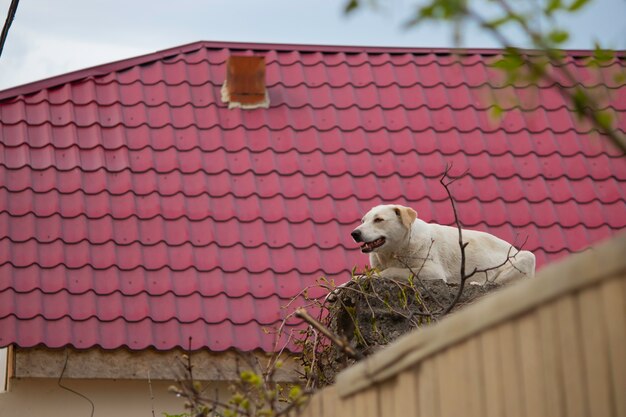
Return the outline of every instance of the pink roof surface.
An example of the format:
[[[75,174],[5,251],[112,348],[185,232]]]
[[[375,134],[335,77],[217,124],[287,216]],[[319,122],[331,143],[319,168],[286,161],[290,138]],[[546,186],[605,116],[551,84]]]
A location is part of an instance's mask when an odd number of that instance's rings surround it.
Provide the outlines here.
[[[528,239],[525,248],[536,254],[539,267],[612,235],[626,226],[626,159],[584,122],[578,122],[561,96],[549,84],[506,86],[502,75],[488,66],[499,58],[498,51],[465,51],[460,58],[445,50],[238,44],[202,42],[77,72],[0,92],[0,344],[115,348],[187,348],[190,335],[193,349],[273,350],[274,337],[262,329],[278,325],[287,311],[280,307],[322,275],[343,283],[349,278],[352,267],[368,263],[348,234],[367,210],[380,202],[412,205],[423,219],[450,225],[453,213],[438,180],[448,163],[454,163],[453,173],[469,172],[452,187],[465,227],[488,231],[513,242]],[[229,54],[265,55],[271,108],[252,110],[229,109],[219,98]],[[615,76],[626,70],[624,53],[598,69],[585,66],[585,52],[569,52],[566,65],[589,91],[607,90],[612,98],[607,104],[622,135],[626,130],[626,81]],[[506,111],[500,120],[491,115],[495,97]],[[575,86],[559,78],[561,85]]]

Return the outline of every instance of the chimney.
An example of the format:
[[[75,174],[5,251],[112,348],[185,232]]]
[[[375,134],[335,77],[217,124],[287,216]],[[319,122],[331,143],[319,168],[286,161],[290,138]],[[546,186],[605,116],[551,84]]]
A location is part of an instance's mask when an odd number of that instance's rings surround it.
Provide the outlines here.
[[[239,108],[246,109],[265,108],[269,108],[269,99],[265,83],[265,61],[263,56],[230,56],[227,61],[227,76],[221,90],[221,95],[222,101],[229,104],[229,108]]]

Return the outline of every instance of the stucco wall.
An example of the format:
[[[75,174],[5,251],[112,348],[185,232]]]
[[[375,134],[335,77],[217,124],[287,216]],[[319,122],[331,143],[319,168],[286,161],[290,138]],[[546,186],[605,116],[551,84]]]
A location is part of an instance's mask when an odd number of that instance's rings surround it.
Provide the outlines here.
[[[93,380],[75,379],[62,381],[63,385],[79,392],[87,397],[94,403],[95,409],[94,417],[152,417],[154,412],[154,417],[163,417],[162,413],[177,414],[184,412],[183,400],[167,391],[172,381],[151,381],[154,400],[151,400],[150,390],[148,380]],[[31,417],[35,416],[58,417],[90,417],[91,407],[88,401],[73,393],[67,391],[59,386],[56,379],[42,378],[16,378],[11,381],[10,392],[0,394],[0,417]],[[211,384],[208,392],[214,393],[217,388],[223,396],[227,391],[227,382],[216,382]]]

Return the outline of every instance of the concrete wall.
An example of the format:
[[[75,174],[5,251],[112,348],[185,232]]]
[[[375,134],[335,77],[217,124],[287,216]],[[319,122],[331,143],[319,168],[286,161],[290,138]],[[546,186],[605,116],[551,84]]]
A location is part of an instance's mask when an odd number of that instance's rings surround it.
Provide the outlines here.
[[[515,284],[478,302],[430,327],[408,334],[391,345],[338,375],[336,384],[315,395],[300,417],[339,417],[348,416],[371,417],[600,417],[626,417],[626,278],[626,233],[612,241],[544,269],[534,279]]]
[[[106,351],[101,349],[77,350],[71,348],[55,349],[37,348],[11,348],[8,355],[10,376],[8,392],[0,393],[0,417],[30,417],[34,416],[57,417],[90,417],[91,405],[86,399],[59,386],[59,376],[63,374],[62,384],[89,398],[95,405],[95,417],[163,417],[163,412],[176,415],[184,412],[184,401],[167,391],[176,378],[182,376],[178,364],[182,351],[161,352],[152,350],[138,351],[120,350]],[[231,395],[228,389],[230,382],[239,378],[239,372],[250,368],[248,364],[258,361],[263,367],[269,358],[268,354],[260,352],[247,353],[198,351],[191,354],[195,380],[208,387],[204,392],[206,397],[215,398],[216,393],[220,401],[227,402]],[[284,357],[284,366],[276,375],[275,382],[291,382],[298,377],[295,370],[298,365],[293,357]],[[151,399],[150,385],[154,399]]]
[[[151,399],[150,388],[147,380],[88,380],[74,379],[61,381],[63,385],[79,392],[89,398],[94,404],[95,410],[94,417],[163,417],[163,412],[170,414],[179,414],[184,412],[183,400],[167,390],[173,381],[151,381],[154,400]],[[35,416],[56,417],[90,417],[91,406],[87,400],[60,387],[56,379],[42,378],[13,378],[11,382],[10,391],[0,394],[0,417],[31,417]],[[210,384],[209,393],[217,389],[224,395],[227,391],[227,382],[216,382]]]
[[[140,351],[131,351],[126,349],[106,350],[98,348],[79,350],[71,348],[51,349],[45,347],[23,348],[12,348],[13,354],[13,371],[11,375],[24,378],[58,378],[64,368],[63,376],[67,379],[130,379],[175,380],[181,376],[181,358],[185,352],[181,350],[159,351],[148,349]],[[205,381],[231,381],[239,379],[240,370],[249,369],[249,364],[258,364],[262,367],[266,367],[272,356],[263,352],[240,352],[228,351],[222,352],[196,351],[191,353],[191,362],[194,369],[194,379]],[[273,375],[276,382],[292,382],[297,379],[298,362],[295,357],[286,355],[281,356],[284,365]]]

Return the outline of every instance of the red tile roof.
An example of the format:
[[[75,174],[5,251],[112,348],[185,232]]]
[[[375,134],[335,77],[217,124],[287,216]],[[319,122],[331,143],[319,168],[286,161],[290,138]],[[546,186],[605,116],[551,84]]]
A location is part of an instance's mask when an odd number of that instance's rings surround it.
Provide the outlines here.
[[[518,242],[528,237],[525,248],[535,252],[539,266],[607,238],[626,226],[626,159],[585,123],[578,123],[561,96],[549,84],[505,86],[502,75],[488,65],[499,57],[499,51],[467,51],[459,58],[444,50],[234,44],[203,42],[85,70],[0,92],[0,344],[118,348],[125,345],[131,349],[187,347],[189,336],[193,336],[192,349],[273,349],[273,336],[263,333],[263,327],[277,325],[286,312],[280,307],[323,274],[343,283],[352,267],[368,263],[348,235],[365,211],[376,204],[393,202],[413,206],[424,220],[450,224],[453,216],[438,178],[447,163],[454,163],[454,172],[470,171],[453,188],[463,224]],[[270,109],[229,110],[219,97],[229,54],[255,54],[266,56]],[[626,83],[614,75],[625,72],[626,60],[624,53],[598,69],[585,66],[585,52],[569,52],[566,65],[589,90],[607,90],[613,99],[605,105],[612,111],[622,134],[626,131]],[[490,117],[494,96],[507,111],[501,121]]]

